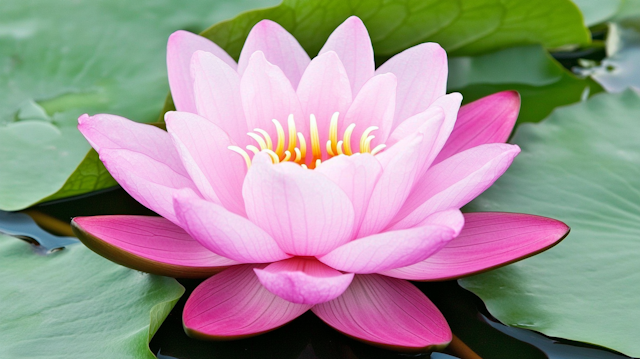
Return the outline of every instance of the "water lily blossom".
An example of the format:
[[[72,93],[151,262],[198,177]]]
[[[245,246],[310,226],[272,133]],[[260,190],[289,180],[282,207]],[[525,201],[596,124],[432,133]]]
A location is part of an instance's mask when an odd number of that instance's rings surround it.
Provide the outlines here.
[[[338,331],[374,345],[416,351],[443,348],[453,337],[445,319],[431,301],[408,280],[433,281],[458,278],[516,261],[553,246],[568,233],[568,227],[559,221],[531,215],[507,213],[462,213],[459,209],[492,185],[507,169],[521,148],[505,143],[517,118],[521,99],[516,92],[501,92],[460,107],[462,97],[459,93],[446,94],[447,60],[445,51],[436,43],[424,43],[405,50],[375,69],[373,50],[366,28],[358,17],[350,17],[335,30],[315,58],[311,59],[292,35],[271,20],[260,21],[250,32],[237,63],[217,45],[199,36],[180,30],[169,37],[167,60],[171,91],[177,110],[165,115],[167,131],[110,114],[81,115],[78,128],[97,151],[110,173],[131,196],[162,217],[104,216],[74,218],[74,230],[87,246],[107,258],[134,269],[167,276],[206,278],[187,299],[183,314],[184,329],[193,337],[215,339],[243,338],[278,328],[309,310]]]

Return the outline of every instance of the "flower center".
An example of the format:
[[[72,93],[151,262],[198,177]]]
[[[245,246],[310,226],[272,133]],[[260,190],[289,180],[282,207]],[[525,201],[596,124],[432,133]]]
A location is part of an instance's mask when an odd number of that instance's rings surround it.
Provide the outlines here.
[[[290,114],[287,122],[288,134],[285,134],[284,128],[276,118],[272,120],[276,129],[277,137],[275,145],[267,131],[257,128],[247,134],[256,141],[257,145],[249,145],[245,148],[255,155],[263,151],[268,154],[274,164],[282,162],[291,162],[299,164],[305,168],[313,169],[320,165],[323,156],[317,122],[314,115],[310,114],[310,132],[311,154],[307,159],[307,145],[304,134],[296,131],[294,116]],[[342,140],[338,140],[338,123],[339,113],[335,112],[331,119],[329,129],[329,139],[324,147],[328,158],[339,155],[352,155],[356,153],[370,153],[374,155],[383,150],[387,145],[381,144],[371,150],[371,141],[376,137],[370,134],[379,128],[375,126],[368,127],[362,134],[356,151],[351,142],[351,137],[356,126],[353,122],[344,131]],[[251,165],[251,158],[248,152],[237,146],[229,146],[228,149],[240,154],[244,159],[249,169]],[[287,142],[287,146],[285,150],[285,142]]]

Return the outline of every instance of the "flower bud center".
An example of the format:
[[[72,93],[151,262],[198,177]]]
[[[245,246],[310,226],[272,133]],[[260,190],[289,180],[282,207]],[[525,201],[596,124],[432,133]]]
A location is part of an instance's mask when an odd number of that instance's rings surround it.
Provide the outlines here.
[[[312,113],[310,117],[310,138],[311,152],[307,155],[307,142],[302,132],[297,132],[293,115],[288,115],[287,128],[287,135],[278,120],[273,119],[277,136],[275,145],[267,131],[257,128],[247,134],[258,144],[245,146],[254,155],[252,156],[243,149],[237,146],[230,146],[227,148],[239,154],[244,158],[249,169],[252,157],[261,152],[267,153],[274,164],[282,162],[294,162],[305,168],[313,169],[320,165],[323,157],[323,146],[327,159],[339,155],[345,155],[349,156],[358,153],[370,153],[374,155],[383,150],[387,145],[381,144],[371,150],[371,141],[376,137],[370,134],[379,128],[375,126],[368,127],[362,134],[356,152],[351,142],[351,137],[356,125],[352,123],[345,130],[340,141],[338,137],[338,123],[339,113],[335,112],[331,119],[329,129],[329,139],[324,146],[321,145],[316,118]],[[287,145],[285,150],[285,141]]]

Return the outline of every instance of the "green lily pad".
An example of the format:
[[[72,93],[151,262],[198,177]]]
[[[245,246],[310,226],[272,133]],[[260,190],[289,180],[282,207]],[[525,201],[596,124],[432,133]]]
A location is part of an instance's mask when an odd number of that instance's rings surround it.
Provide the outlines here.
[[[80,244],[69,245],[65,249],[45,256],[36,254],[30,244],[9,236],[0,235],[0,323],[0,358],[12,359],[17,358],[82,358],[155,358],[147,345],[150,340],[172,308],[184,292],[184,288],[173,279],[136,272],[107,261]]]
[[[471,55],[524,44],[541,44],[548,48],[555,48],[571,45],[586,45],[590,43],[589,31],[583,26],[582,15],[576,6],[570,0],[462,0],[458,1],[420,0],[401,0],[390,2],[359,0],[352,1],[332,0],[325,1],[313,0],[284,0],[282,4],[272,8],[252,11],[240,15],[234,19],[213,26],[201,34],[211,39],[225,49],[231,56],[238,58],[245,39],[253,25],[263,19],[270,19],[280,24],[294,35],[309,54],[316,55],[332,31],[349,16],[358,15],[367,27],[377,56],[390,56],[416,44],[429,41],[438,42],[452,55]]]
[[[143,0],[138,1],[116,0],[44,1],[40,0],[0,1],[0,144],[0,210],[20,210],[62,190],[56,198],[114,185],[88,163],[80,164],[90,147],[75,128],[78,116],[84,113],[112,113],[145,123],[156,120],[168,88],[165,59],[166,41],[171,32],[182,28],[197,32],[211,24],[250,8],[275,4],[277,0],[235,0],[213,1]],[[76,175],[71,182],[65,183],[75,170]]]
[[[547,117],[556,107],[571,104],[579,101],[584,98],[603,91],[602,87],[590,78],[582,79],[577,77],[565,69],[539,45],[531,45],[510,48],[483,55],[470,57],[454,57],[449,60],[449,68],[450,76],[448,86],[448,91],[457,91],[463,94],[464,103],[468,103],[493,93],[508,90],[515,90],[520,93],[522,100],[518,123],[529,122],[537,122]]]
[[[556,110],[548,119],[538,124],[521,125],[512,141],[521,146],[522,151],[508,171],[486,192],[468,206],[471,211],[503,211],[532,213],[562,220],[572,228],[569,237],[549,251],[506,267],[459,281],[462,286],[480,296],[493,316],[508,325],[535,330],[551,336],[601,345],[634,357],[640,357],[640,285],[640,262],[637,257],[640,252],[640,130],[640,96],[631,90],[620,94],[600,94],[585,102]]]

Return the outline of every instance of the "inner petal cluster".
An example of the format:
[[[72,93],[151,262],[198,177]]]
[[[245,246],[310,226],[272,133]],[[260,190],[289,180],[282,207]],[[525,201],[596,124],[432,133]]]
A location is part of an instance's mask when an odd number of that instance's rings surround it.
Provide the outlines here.
[[[329,139],[324,146],[321,145],[317,121],[314,114],[310,114],[310,132],[307,138],[302,132],[297,132],[293,113],[288,116],[286,133],[280,122],[276,119],[271,119],[276,129],[277,137],[274,142],[268,132],[263,129],[257,128],[246,134],[256,141],[257,145],[247,145],[246,149],[253,155],[238,146],[228,146],[228,149],[238,153],[243,157],[248,168],[252,165],[252,157],[261,152],[267,153],[274,164],[282,162],[291,162],[299,164],[304,168],[313,169],[321,164],[323,156],[323,147],[325,152],[325,159],[340,155],[345,155],[349,156],[358,153],[370,153],[374,155],[383,150],[387,145],[381,144],[372,149],[371,142],[375,137],[371,132],[380,129],[376,126],[370,126],[362,134],[359,142],[352,146],[352,134],[357,124],[352,123],[347,126],[343,133],[341,141],[339,139],[338,128],[339,112],[335,112],[331,118],[329,129]],[[307,152],[307,142],[305,138],[310,139],[311,152]]]

